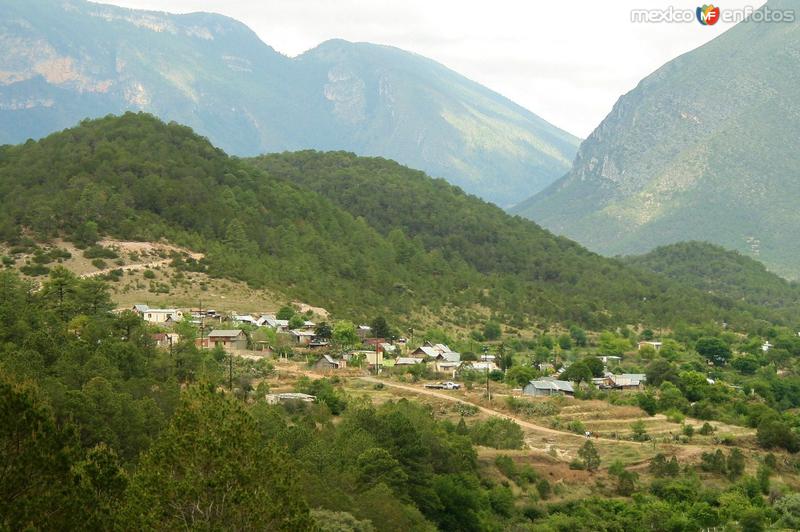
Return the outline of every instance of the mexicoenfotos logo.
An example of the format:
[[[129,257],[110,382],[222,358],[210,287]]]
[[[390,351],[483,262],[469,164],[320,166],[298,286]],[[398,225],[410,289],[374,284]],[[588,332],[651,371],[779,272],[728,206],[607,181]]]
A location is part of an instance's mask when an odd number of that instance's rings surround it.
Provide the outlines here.
[[[701,25],[708,26],[716,24],[720,18],[720,8],[713,5],[704,5],[696,9],[696,16]]]
[[[723,10],[711,4],[705,4],[695,9],[670,6],[661,8],[635,9],[630,10],[630,19],[632,23],[677,23],[694,24],[698,22],[703,26],[713,26],[720,22],[724,24],[753,23],[793,23],[798,19],[794,9],[780,9],[765,5],[759,8],[748,6],[741,8],[727,8]]]

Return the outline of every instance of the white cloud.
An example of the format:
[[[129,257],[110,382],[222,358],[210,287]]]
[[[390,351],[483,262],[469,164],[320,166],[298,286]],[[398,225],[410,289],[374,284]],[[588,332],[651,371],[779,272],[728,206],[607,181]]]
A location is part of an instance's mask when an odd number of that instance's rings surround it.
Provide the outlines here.
[[[610,110],[617,98],[634,87],[638,81],[671,59],[703,44],[731,26],[723,23],[705,27],[695,22],[687,24],[635,24],[630,21],[630,9],[663,8],[669,5],[661,0],[598,2],[594,0],[574,0],[568,3],[515,0],[476,1],[472,0],[336,0],[272,0],[256,1],[234,0],[112,0],[105,2],[128,7],[176,12],[205,11],[221,13],[240,20],[252,28],[267,44],[288,55],[296,55],[330,38],[389,44],[430,57],[508,97],[558,126],[582,137],[588,135]],[[726,0],[722,9],[759,7],[765,0]],[[699,3],[682,0],[676,0],[671,4],[676,8],[695,10]]]

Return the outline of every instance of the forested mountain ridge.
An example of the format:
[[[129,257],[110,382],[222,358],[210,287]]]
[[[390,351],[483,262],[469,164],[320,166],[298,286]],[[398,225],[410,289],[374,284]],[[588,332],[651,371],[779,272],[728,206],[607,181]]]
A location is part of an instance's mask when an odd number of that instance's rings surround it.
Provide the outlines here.
[[[610,255],[643,253],[661,245],[690,240],[709,241],[757,258],[771,270],[789,279],[799,278],[800,251],[795,236],[800,229],[795,199],[800,196],[798,137],[800,133],[800,19],[793,22],[769,23],[746,21],[735,26],[712,41],[665,64],[620,98],[610,113],[581,146],[571,171],[563,178],[513,210],[596,251]],[[797,12],[796,0],[770,0],[763,9],[792,9]]]
[[[254,155],[262,152],[311,148],[326,150],[343,149],[361,154],[387,156],[451,181],[504,207],[543,188],[568,171],[579,140],[507,99],[429,59],[387,46],[331,40],[293,59],[276,52],[241,22],[207,12],[182,15],[126,9],[78,0],[35,0],[28,2],[3,2],[0,14],[0,143],[18,143],[68,127],[82,119],[142,110],[190,126],[233,155]]]
[[[0,238],[10,242],[20,238],[23,228],[43,239],[64,235],[73,240],[89,240],[103,233],[120,239],[154,241],[163,238],[206,254],[202,267],[213,275],[247,281],[360,320],[380,311],[403,318],[423,308],[445,319],[467,323],[486,318],[486,311],[520,327],[538,320],[581,323],[593,327],[630,323],[662,324],[722,320],[733,323],[748,319],[752,312],[657,276],[632,269],[615,260],[602,258],[521,218],[516,218],[443,182],[383,159],[359,158],[351,154],[307,152],[272,156],[248,162],[230,158],[184,126],[166,124],[147,114],[129,114],[92,121],[35,142],[0,148]],[[448,306],[457,314],[443,315]],[[342,189],[340,194],[332,194],[330,187]]]
[[[800,286],[795,282],[790,282],[767,270],[764,265],[753,259],[734,251],[727,250],[719,246],[703,242],[684,242],[657,248],[647,254],[639,256],[629,256],[622,259],[626,264],[645,269],[706,292],[765,307],[789,309],[796,313],[800,308]]]
[[[311,189],[368,223],[390,239],[401,235],[410,237],[426,249],[441,255],[444,263],[463,262],[485,275],[501,280],[495,291],[479,298],[483,303],[499,296],[520,313],[548,311],[566,320],[585,322],[602,321],[621,311],[628,320],[643,322],[664,320],[673,321],[718,319],[729,312],[736,313],[743,311],[724,296],[702,296],[683,285],[627,267],[617,260],[600,257],[568,239],[556,236],[532,222],[513,216],[440,180],[432,180],[422,173],[383,159],[358,157],[347,153],[298,152],[262,156],[249,161],[270,174]]]

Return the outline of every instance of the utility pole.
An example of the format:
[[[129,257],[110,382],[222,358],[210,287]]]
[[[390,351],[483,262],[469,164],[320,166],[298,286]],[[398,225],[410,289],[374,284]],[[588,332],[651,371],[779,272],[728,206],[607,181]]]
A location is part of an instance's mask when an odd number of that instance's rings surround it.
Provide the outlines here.
[[[486,355],[488,352],[488,346],[484,345],[482,349],[484,356],[482,357],[485,365],[486,381],[486,391],[488,400],[491,402],[490,386],[489,371],[488,361]]]
[[[200,339],[201,340],[200,345],[201,349],[204,349],[204,332],[205,326],[204,328],[205,317],[203,312],[202,299],[199,301],[200,331],[201,336]]]
[[[232,377],[233,365],[233,352],[232,352],[230,353],[229,354],[229,388],[232,393],[233,391],[233,381]]]

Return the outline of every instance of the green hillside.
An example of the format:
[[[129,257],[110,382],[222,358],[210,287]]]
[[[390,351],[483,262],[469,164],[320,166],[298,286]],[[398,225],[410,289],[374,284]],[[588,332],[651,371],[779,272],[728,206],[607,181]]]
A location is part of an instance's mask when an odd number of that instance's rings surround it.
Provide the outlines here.
[[[499,208],[468,195],[441,180],[432,180],[422,173],[382,159],[357,157],[347,153],[302,152],[263,156],[252,160],[255,165],[273,175],[311,189],[368,223],[390,239],[408,237],[430,252],[440,256],[440,264],[466,264],[494,281],[495,290],[471,292],[478,300],[492,308],[503,307],[512,322],[527,314],[551,316],[562,321],[573,320],[597,326],[608,321],[673,323],[683,320],[723,320],[742,311],[725,298],[708,298],[677,283],[627,267],[617,260],[603,258],[564,238],[555,236],[530,221],[508,215]],[[465,298],[463,304],[472,303]]]
[[[800,229],[796,198],[800,197],[800,154],[796,146],[800,133],[800,22],[788,23],[741,23],[705,45],[670,62],[640,82],[636,88],[620,98],[612,111],[580,148],[573,168],[565,177],[513,210],[597,251],[609,255],[643,253],[660,245],[689,240],[708,241],[759,259],[771,270],[787,278],[800,277],[800,248],[795,237]],[[769,9],[798,8],[796,1],[774,0],[766,4]]]
[[[768,271],[764,265],[735,251],[730,251],[712,244],[701,242],[688,242],[659,247],[647,254],[639,256],[630,256],[623,259],[626,264],[658,273],[681,283],[715,295],[766,307],[790,309],[796,313],[800,308],[800,285],[786,280]]]
[[[486,318],[488,313],[520,327],[535,324],[537,319],[578,322],[592,327],[639,322],[662,324],[686,321],[724,320],[732,323],[747,319],[746,312],[659,277],[631,270],[617,261],[603,258],[448,185],[390,161],[337,153],[323,154],[308,152],[272,156],[257,160],[263,171],[244,161],[230,158],[184,126],[165,124],[148,115],[129,114],[89,122],[39,141],[0,149],[0,238],[14,242],[26,231],[43,240],[60,235],[87,243],[104,233],[122,239],[154,241],[163,238],[207,254],[202,268],[214,275],[247,281],[346,315],[365,319],[378,311],[405,318],[421,310],[466,324]],[[443,308],[458,309],[446,317]]]
[[[443,178],[505,207],[543,188],[568,171],[579,140],[510,101],[431,60],[392,47],[338,40],[329,41],[293,59],[277,53],[244,25],[226,17],[204,13],[181,15],[133,10],[76,0],[36,0],[29,2],[4,2],[0,15],[0,143],[16,143],[58,131],[88,117],[140,110],[193,127],[229,153],[240,155],[310,148],[326,150],[343,149],[365,155],[386,156]]]

